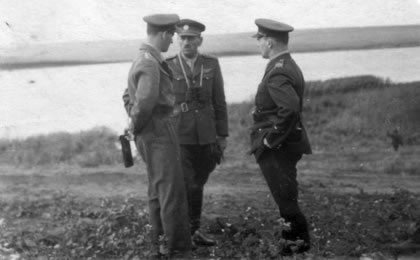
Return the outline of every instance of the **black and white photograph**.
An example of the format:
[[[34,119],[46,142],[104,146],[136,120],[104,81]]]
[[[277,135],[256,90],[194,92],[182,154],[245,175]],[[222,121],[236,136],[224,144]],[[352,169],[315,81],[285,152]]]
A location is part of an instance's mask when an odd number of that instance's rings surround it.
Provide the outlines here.
[[[315,260],[321,259],[394,260],[420,260],[420,0],[295,0],[212,0],[0,0],[0,260],[122,259],[126,260],[163,259],[250,260],[254,259]]]

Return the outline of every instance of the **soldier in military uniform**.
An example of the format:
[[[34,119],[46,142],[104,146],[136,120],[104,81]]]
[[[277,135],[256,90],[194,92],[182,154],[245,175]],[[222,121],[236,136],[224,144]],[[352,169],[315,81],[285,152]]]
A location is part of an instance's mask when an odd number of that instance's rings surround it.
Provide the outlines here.
[[[189,257],[191,249],[191,243],[187,201],[183,172],[180,164],[179,143],[176,131],[176,124],[177,116],[174,112],[175,98],[172,88],[172,81],[173,75],[161,53],[168,50],[175,32],[175,24],[180,20],[177,14],[157,14],[144,17],[144,21],[147,22],[147,42],[141,45],[140,50],[131,67],[128,78],[128,87],[123,96],[124,104],[132,122],[132,130],[135,137],[135,143],[140,154],[147,166],[148,180],[148,189],[152,245],[152,258],[157,258],[167,253],[172,257]],[[164,248],[167,248],[169,252],[165,252]]]
[[[221,156],[226,146],[226,138],[228,134],[227,112],[222,74],[217,57],[199,53],[198,49],[203,41],[201,34],[205,29],[205,24],[189,19],[182,19],[177,26],[178,39],[180,44],[180,53],[167,59],[168,63],[174,74],[174,90],[176,98],[176,103],[181,112],[178,131],[181,147],[182,166],[186,180],[192,239],[196,245],[210,246],[215,245],[215,241],[206,236],[199,228],[203,201],[203,190],[211,172],[215,169],[216,163],[220,163]]]
[[[291,241],[296,241],[297,254],[310,250],[310,239],[306,219],[298,205],[298,185],[296,177],[297,173],[296,166],[303,154],[311,154],[311,149],[301,116],[305,82],[301,70],[292,58],[288,50],[288,43],[289,33],[294,29],[290,25],[267,19],[258,19],[254,21],[258,27],[258,33],[253,37],[257,38],[262,57],[269,60],[262,80],[258,87],[255,99],[254,124],[251,129],[251,152],[255,156],[273,197],[279,208],[281,217],[291,224],[291,229],[282,233],[284,238]],[[285,247],[281,253],[285,255],[294,254],[293,247],[290,245]],[[303,243],[298,242],[303,239]]]

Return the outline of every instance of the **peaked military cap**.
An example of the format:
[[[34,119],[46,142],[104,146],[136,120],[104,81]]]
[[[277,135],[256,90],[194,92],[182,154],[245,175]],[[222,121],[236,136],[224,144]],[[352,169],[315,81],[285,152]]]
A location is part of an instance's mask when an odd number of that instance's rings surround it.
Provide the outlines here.
[[[177,27],[177,33],[181,36],[200,36],[201,34],[201,32],[205,31],[205,25],[197,21],[189,19],[183,19],[179,21],[180,22],[176,25]]]
[[[255,22],[258,28],[258,32],[254,35],[251,37],[257,38],[266,36],[275,35],[283,33],[287,33],[293,31],[294,29],[293,27],[287,24],[279,22],[269,19],[256,19]]]
[[[143,20],[150,26],[151,26],[162,28],[171,28],[171,27],[175,28],[175,25],[179,22],[180,18],[177,14],[154,14],[143,17]]]

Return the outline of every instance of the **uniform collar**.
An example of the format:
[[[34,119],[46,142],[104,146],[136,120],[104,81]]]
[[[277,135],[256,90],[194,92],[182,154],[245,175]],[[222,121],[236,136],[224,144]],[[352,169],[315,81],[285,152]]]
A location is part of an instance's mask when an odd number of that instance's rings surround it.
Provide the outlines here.
[[[201,68],[203,65],[203,57],[199,52],[198,54],[194,59],[193,67],[192,69],[188,63],[188,67],[187,65],[187,58],[186,58],[181,54],[183,53],[179,53],[178,55],[181,59],[182,63],[183,61],[185,71],[187,72],[185,73],[191,77],[194,77],[201,73]]]
[[[160,71],[172,78],[172,72],[168,66],[168,65],[159,51],[153,46],[147,43],[142,43],[140,49],[148,53],[154,57],[158,62]]]
[[[192,72],[194,68],[194,66],[200,54],[198,52],[197,54],[193,59],[185,57],[185,55],[181,52],[180,51],[180,55],[190,68]]]
[[[288,54],[289,52],[289,50],[287,49],[278,53],[274,56],[271,58],[270,57],[270,61],[271,61],[285,54]]]
[[[159,63],[161,63],[165,60],[164,59],[160,51],[158,51],[155,47],[148,43],[142,43],[140,49],[140,50],[144,50],[148,52],[152,55],[157,59]]]

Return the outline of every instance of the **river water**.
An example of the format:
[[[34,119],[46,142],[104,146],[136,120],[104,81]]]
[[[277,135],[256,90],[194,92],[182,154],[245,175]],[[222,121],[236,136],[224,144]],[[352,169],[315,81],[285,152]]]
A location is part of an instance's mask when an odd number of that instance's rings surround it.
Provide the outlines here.
[[[15,70],[0,70],[0,138],[14,138],[60,131],[74,132],[89,129],[96,126],[106,126],[119,132],[125,127],[127,118],[123,109],[121,99],[122,93],[126,86],[127,74],[131,64],[127,63],[107,64]],[[324,80],[332,78],[361,75],[373,75],[389,79],[394,82],[420,81],[420,47],[375,50],[345,51],[310,53],[298,53],[292,55],[301,68],[307,80]],[[267,61],[258,56],[240,56],[236,57],[223,57],[219,59],[225,83],[225,90],[228,103],[251,100],[265,68]]]

